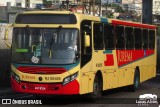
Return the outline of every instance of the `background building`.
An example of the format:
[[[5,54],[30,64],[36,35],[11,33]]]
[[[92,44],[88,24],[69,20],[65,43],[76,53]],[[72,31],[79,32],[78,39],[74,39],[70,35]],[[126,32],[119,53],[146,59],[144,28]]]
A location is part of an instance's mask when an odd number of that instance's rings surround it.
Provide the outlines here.
[[[124,10],[129,11],[133,11],[137,13],[137,14],[141,14],[142,12],[142,0],[122,0],[122,8],[123,6]]]
[[[66,0],[48,0],[46,1],[51,1],[52,3],[52,5],[60,5],[64,2],[66,2]],[[77,3],[77,0],[69,0],[70,5],[71,4],[73,4]]]
[[[7,2],[10,2],[11,4],[11,6],[15,6],[15,0],[0,0],[0,6],[7,6]]]
[[[43,4],[43,0],[0,0],[0,6],[7,6],[7,2],[10,2],[11,4],[11,6],[18,7],[27,8],[25,7],[30,8],[36,8],[38,6]]]
[[[29,8],[38,8],[36,7],[43,4],[43,0],[15,0],[15,5],[16,7]]]
[[[155,14],[160,15],[160,0],[153,0],[153,14]]]
[[[159,25],[160,25],[160,0],[153,0],[153,22]]]

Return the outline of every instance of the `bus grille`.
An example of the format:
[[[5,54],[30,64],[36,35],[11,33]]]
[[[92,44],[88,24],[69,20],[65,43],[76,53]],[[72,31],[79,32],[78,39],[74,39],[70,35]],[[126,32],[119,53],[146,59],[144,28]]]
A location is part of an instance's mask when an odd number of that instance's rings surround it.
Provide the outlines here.
[[[17,69],[22,72],[24,73],[35,74],[61,74],[67,71],[65,70],[67,69],[62,68],[58,68],[46,67],[40,67],[26,66],[19,66]]]

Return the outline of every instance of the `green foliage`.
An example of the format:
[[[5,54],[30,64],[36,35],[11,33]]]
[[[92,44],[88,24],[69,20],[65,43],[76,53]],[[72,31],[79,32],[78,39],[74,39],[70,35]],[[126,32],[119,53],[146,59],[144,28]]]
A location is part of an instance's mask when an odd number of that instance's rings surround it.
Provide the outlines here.
[[[119,13],[123,12],[123,11],[122,7],[118,5],[118,6],[115,7],[116,12],[120,12]]]
[[[43,3],[45,7],[49,7],[52,6],[52,1],[44,0],[43,1]]]
[[[104,4],[106,8],[107,7],[114,8],[116,12],[120,12],[118,13],[124,12],[124,11],[120,5],[116,4],[106,4],[108,3]]]

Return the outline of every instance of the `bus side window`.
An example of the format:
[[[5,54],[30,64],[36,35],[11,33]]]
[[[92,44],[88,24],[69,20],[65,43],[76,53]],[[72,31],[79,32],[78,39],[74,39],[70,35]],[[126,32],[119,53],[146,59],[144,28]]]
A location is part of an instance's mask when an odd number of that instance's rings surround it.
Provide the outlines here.
[[[94,23],[94,31],[93,29],[94,33],[94,48],[95,50],[99,50],[103,49],[103,24],[99,23]]]
[[[104,40],[105,46],[105,50],[109,50],[110,48],[110,50],[115,48],[114,35],[114,27],[111,25],[105,24],[104,27]]]
[[[147,29],[143,29],[143,49],[148,49],[148,30]]]
[[[149,30],[149,49],[154,49],[155,47],[155,31],[153,30]]]
[[[126,49],[133,49],[134,47],[134,39],[133,28],[131,27],[126,27],[125,29],[126,43]]]
[[[117,40],[116,47],[118,49],[125,49],[125,41],[124,28],[123,26],[117,26],[115,30],[116,34],[116,42]]]
[[[134,28],[135,42],[135,49],[142,49],[142,30],[139,28]]]

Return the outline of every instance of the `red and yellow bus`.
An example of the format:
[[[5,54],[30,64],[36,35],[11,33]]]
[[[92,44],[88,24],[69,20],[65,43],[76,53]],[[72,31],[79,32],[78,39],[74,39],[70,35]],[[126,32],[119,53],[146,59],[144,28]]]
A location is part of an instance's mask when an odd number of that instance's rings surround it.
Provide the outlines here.
[[[62,12],[46,11],[32,11],[30,12],[24,12],[18,14],[13,25],[12,49],[11,80],[12,89],[18,92],[34,94],[47,94],[58,95],[89,94],[93,98],[100,97],[103,90],[107,90],[124,86],[129,86],[134,91],[138,88],[140,83],[153,77],[155,77],[156,73],[156,26],[112,19],[105,18],[69,12],[67,11]]]

